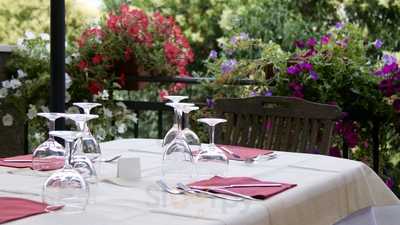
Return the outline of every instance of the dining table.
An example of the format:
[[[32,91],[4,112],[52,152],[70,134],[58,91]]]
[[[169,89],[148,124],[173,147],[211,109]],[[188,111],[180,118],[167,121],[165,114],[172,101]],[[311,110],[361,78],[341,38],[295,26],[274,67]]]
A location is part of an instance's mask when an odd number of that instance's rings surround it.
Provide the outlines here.
[[[272,159],[252,163],[230,160],[226,177],[250,177],[266,181],[297,184],[292,188],[263,200],[252,200],[234,201],[187,194],[175,195],[163,191],[155,181],[162,179],[161,169],[163,152],[162,140],[158,139],[120,139],[101,143],[102,158],[110,158],[119,154],[124,158],[140,158],[140,178],[128,179],[118,177],[118,161],[98,164],[98,183],[92,188],[89,203],[84,212],[72,214],[64,213],[60,210],[24,218],[6,223],[12,225],[110,225],[218,225],[331,225],[354,212],[366,207],[399,204],[399,200],[375,172],[363,162],[323,155],[277,151],[273,152],[277,155]],[[16,197],[40,201],[43,184],[52,171],[40,172],[25,168],[0,167],[0,197]],[[138,170],[137,166],[132,168]]]

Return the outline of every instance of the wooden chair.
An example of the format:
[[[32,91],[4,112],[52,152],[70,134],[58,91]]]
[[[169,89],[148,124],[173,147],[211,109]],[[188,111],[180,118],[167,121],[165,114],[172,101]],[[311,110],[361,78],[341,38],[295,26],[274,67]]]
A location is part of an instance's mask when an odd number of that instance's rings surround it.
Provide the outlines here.
[[[241,99],[218,99],[215,103],[215,109],[217,116],[229,120],[222,128],[217,129],[217,143],[246,146],[267,149],[297,152],[306,152],[327,154],[330,146],[330,142],[335,120],[341,116],[341,110],[338,106],[316,103],[293,97],[268,96],[259,96]]]

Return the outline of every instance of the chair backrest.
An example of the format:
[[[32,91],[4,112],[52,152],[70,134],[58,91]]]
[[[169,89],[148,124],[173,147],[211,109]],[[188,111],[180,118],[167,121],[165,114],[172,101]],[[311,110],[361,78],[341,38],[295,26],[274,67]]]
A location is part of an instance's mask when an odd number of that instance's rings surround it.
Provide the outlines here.
[[[335,120],[340,117],[341,110],[338,106],[316,103],[293,97],[269,96],[258,96],[241,99],[218,99],[215,103],[215,109],[217,116],[228,119],[228,121],[223,128],[217,129],[217,143],[229,144],[268,149],[298,152],[318,152],[327,155],[329,147]]]

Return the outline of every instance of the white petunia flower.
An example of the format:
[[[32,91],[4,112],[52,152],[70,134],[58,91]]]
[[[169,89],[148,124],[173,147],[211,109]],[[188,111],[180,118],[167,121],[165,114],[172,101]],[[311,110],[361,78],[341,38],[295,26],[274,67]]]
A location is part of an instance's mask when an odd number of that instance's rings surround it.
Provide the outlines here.
[[[71,100],[71,96],[67,90],[65,93],[65,103],[67,103]]]
[[[46,106],[42,106],[44,105],[40,106],[42,112],[47,113],[49,112],[49,108]]]
[[[41,39],[45,41],[49,41],[50,39],[50,38],[49,34],[45,33],[41,33],[40,35]]]
[[[100,98],[104,100],[108,100],[109,98],[109,94],[107,90],[106,89],[102,91],[99,95]]]
[[[37,110],[35,106],[35,105],[30,104],[29,107],[29,109],[27,115],[28,118],[31,119],[35,118],[37,115]]]
[[[74,106],[72,106],[67,109],[67,113],[74,114],[79,114],[80,112],[78,108]]]
[[[5,114],[2,118],[3,127],[4,126],[8,126],[8,127],[13,125],[13,116],[7,113],[8,114]]]
[[[112,118],[113,114],[112,111],[104,107],[103,108],[103,112],[106,117],[111,118]]]
[[[127,127],[126,124],[122,123],[123,124],[118,125],[118,130],[117,128],[118,133],[122,134],[126,132],[127,131]]]
[[[9,81],[9,85],[11,87],[9,88],[16,89],[22,85],[22,83],[17,79],[12,79]]]
[[[6,88],[0,88],[0,98],[4,98],[7,97],[8,93],[8,89]]]
[[[130,120],[135,123],[137,123],[137,119],[138,121],[136,113],[133,113],[131,114],[126,115],[126,118]]]
[[[8,80],[4,80],[6,81],[2,81],[2,87],[6,89],[7,89],[11,88],[10,83],[10,81]]]
[[[25,36],[27,40],[31,40],[36,38],[35,34],[33,32],[29,31],[27,31],[26,33],[25,31]]]
[[[99,128],[95,130],[96,138],[101,141],[105,139],[106,135],[107,135],[105,129],[104,129],[100,127],[101,128]]]
[[[67,56],[65,59],[65,63],[69,65],[70,64],[72,60],[70,56]]]
[[[27,72],[26,74],[23,70],[19,69],[17,70],[18,78],[20,79],[26,77],[27,77]]]
[[[125,111],[127,110],[127,106],[122,102],[117,102],[116,105],[122,108],[123,108],[124,112]]]
[[[72,85],[72,81],[68,73],[65,73],[65,85],[66,89],[70,89],[68,88]]]
[[[48,42],[45,46],[47,52],[50,53],[51,50],[50,45]]]

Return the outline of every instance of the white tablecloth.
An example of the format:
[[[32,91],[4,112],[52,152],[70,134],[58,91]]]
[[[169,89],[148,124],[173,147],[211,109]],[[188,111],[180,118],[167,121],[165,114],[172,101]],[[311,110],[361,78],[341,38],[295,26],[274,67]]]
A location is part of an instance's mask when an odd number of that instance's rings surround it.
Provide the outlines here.
[[[51,213],[31,217],[12,222],[9,224],[62,225],[90,225],[133,224],[160,225],[165,224],[172,225],[207,224],[244,225],[329,225],[357,210],[372,205],[398,204],[399,200],[370,168],[360,162],[319,155],[279,152],[276,159],[246,166],[243,162],[231,162],[229,168],[229,176],[249,176],[264,180],[299,184],[298,186],[263,201],[252,201],[234,202],[217,199],[202,198],[184,195],[170,195],[159,190],[155,182],[160,177],[161,155],[161,141],[153,139],[126,139],[102,143],[103,156],[107,158],[120,153],[125,157],[140,157],[142,178],[137,181],[129,183],[130,187],[125,187],[106,182],[99,182],[96,192],[95,203],[89,204],[85,212],[80,214],[69,214]],[[40,201],[41,187],[46,178],[44,174],[38,174],[28,170],[0,167],[0,196],[17,196]],[[114,178],[117,170],[117,163],[102,164],[101,171],[101,179]]]

